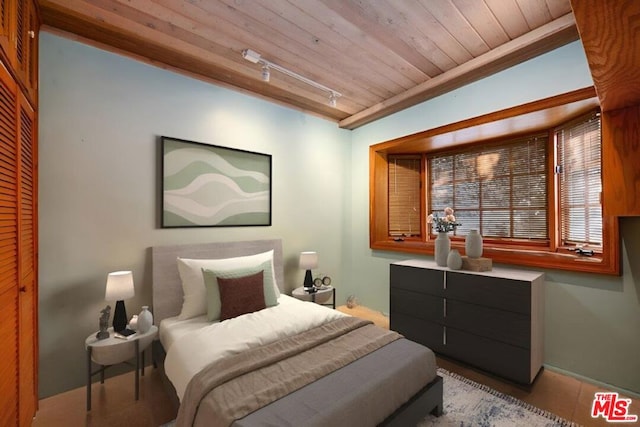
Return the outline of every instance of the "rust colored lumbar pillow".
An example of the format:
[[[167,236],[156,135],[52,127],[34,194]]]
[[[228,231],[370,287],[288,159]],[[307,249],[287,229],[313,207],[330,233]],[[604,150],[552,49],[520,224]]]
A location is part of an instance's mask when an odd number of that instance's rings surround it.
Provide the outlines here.
[[[220,321],[261,310],[266,308],[264,294],[263,280],[264,270],[257,273],[237,278],[217,278],[220,294],[221,306]]]

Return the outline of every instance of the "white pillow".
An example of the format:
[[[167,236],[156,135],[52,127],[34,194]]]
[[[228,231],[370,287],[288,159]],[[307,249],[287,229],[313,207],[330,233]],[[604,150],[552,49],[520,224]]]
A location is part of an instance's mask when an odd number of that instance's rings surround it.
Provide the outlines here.
[[[275,275],[275,270],[273,262],[273,255],[274,251],[271,250],[266,252],[254,255],[240,257],[221,259],[197,259],[177,258],[177,265],[182,284],[184,297],[183,304],[179,319],[184,320],[205,314],[207,313],[207,306],[206,289],[202,269],[217,270],[226,270],[249,267],[256,267],[270,259],[276,298],[280,295]]]

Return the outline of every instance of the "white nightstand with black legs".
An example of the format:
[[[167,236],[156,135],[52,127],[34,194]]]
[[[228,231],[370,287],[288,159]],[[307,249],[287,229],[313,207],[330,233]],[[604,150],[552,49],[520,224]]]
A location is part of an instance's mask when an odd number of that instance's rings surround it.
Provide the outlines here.
[[[145,333],[138,333],[128,340],[115,338],[113,328],[109,328],[109,338],[98,340],[95,333],[91,334],[85,341],[85,345],[87,356],[87,411],[91,410],[91,393],[92,377],[99,373],[101,378],[101,383],[104,383],[104,371],[109,366],[129,361],[135,358],[135,400],[139,399],[139,377],[141,373],[144,377],[145,351],[157,336],[158,329],[156,325],[152,325],[149,331]],[[99,365],[98,369],[93,372],[93,363]]]
[[[316,292],[310,293],[305,291],[304,287],[300,287],[293,290],[292,295],[294,298],[305,301],[309,301],[314,302],[321,305],[330,306],[335,310],[336,304],[335,288],[332,286],[325,286],[327,287],[317,288]]]

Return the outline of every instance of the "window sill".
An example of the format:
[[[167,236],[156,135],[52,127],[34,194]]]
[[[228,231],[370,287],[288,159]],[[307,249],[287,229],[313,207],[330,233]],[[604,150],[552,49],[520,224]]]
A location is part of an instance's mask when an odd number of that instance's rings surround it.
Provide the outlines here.
[[[618,257],[609,257],[598,254],[590,257],[571,253],[558,253],[537,249],[518,249],[485,245],[483,249],[483,257],[490,258],[495,263],[525,266],[537,268],[566,270],[570,271],[614,275],[620,275],[620,267]],[[397,241],[389,240],[371,242],[370,247],[375,250],[398,252],[432,256],[434,251],[432,242],[412,241]],[[457,249],[464,255],[464,243],[452,242],[451,249]]]

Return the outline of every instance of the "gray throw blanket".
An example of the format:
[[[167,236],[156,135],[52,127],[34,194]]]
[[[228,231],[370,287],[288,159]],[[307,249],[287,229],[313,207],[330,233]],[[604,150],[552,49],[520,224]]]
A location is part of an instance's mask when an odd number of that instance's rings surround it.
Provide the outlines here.
[[[270,403],[364,356],[401,337],[398,333],[376,327],[371,322],[351,317],[344,317],[291,337],[249,350],[213,363],[206,367],[190,381],[183,397],[176,422],[177,427],[190,426],[229,427],[233,422]]]

